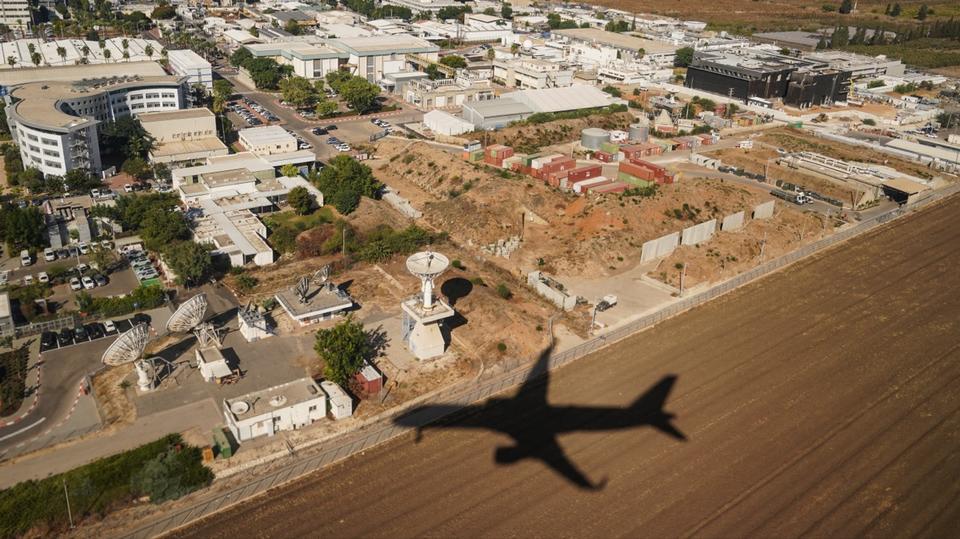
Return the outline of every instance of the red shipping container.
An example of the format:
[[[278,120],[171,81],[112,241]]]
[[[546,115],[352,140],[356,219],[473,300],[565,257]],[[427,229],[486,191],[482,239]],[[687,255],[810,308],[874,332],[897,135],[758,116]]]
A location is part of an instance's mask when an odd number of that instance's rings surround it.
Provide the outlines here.
[[[503,159],[498,157],[489,155],[484,155],[484,163],[498,167],[502,167]]]
[[[640,179],[649,181],[653,180],[655,175],[653,171],[635,162],[631,161],[632,162],[621,162],[619,165],[619,171]]]
[[[576,168],[570,170],[567,176],[570,182],[593,178],[602,175],[602,165],[587,165]]]
[[[610,153],[597,150],[599,151],[594,151],[593,156],[596,159],[603,162],[613,162],[613,155]]]
[[[622,193],[629,187],[627,183],[621,182],[614,182],[605,184],[588,189],[588,192],[597,194],[610,193]]]

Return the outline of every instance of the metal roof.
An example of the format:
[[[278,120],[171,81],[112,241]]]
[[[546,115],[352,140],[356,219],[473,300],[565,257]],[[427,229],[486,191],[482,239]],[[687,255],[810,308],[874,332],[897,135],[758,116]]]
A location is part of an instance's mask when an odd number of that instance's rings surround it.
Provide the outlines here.
[[[498,99],[468,102],[463,105],[464,110],[469,109],[486,118],[502,116],[512,116],[532,113],[533,109],[523,103],[514,100],[510,98],[498,98]]]
[[[518,91],[510,94],[508,98],[526,104],[535,112],[557,112],[610,106],[612,102],[611,96],[596,87],[581,85],[576,85],[568,87]]]

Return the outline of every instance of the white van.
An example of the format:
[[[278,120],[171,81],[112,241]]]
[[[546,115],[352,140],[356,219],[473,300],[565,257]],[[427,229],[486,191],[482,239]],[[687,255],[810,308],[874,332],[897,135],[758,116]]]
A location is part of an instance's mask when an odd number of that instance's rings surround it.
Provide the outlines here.
[[[28,250],[22,250],[20,256],[22,266],[24,267],[28,266],[32,264],[32,260]]]

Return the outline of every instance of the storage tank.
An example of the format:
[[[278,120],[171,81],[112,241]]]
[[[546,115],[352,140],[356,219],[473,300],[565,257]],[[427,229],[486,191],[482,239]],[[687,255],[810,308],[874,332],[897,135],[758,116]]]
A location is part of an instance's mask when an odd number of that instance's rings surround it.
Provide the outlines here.
[[[629,134],[628,136],[630,141],[639,142],[648,142],[649,128],[647,123],[634,123],[629,126]]]
[[[598,128],[587,128],[582,131],[581,138],[581,143],[583,147],[592,150],[598,150],[603,143],[609,142],[610,138],[610,135],[608,131]]]

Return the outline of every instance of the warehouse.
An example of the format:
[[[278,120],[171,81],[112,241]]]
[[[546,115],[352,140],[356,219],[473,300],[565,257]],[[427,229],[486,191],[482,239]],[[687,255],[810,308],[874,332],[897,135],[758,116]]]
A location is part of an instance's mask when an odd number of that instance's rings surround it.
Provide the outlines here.
[[[452,115],[444,111],[434,110],[425,114],[423,120],[423,124],[429,129],[436,134],[454,136],[473,131],[473,124],[461,118]]]
[[[507,98],[525,104],[537,113],[552,113],[586,109],[607,107],[614,104],[613,98],[595,86],[576,85],[564,88],[554,88],[535,90],[524,90],[509,94]]]
[[[527,105],[508,98],[498,98],[493,100],[470,102],[463,105],[462,115],[464,119],[472,124],[476,129],[487,130],[502,128],[513,122],[522,120],[533,114],[533,110]]]

